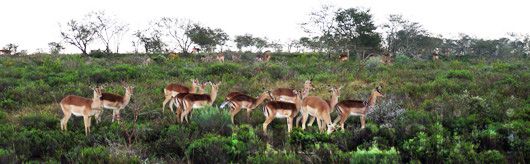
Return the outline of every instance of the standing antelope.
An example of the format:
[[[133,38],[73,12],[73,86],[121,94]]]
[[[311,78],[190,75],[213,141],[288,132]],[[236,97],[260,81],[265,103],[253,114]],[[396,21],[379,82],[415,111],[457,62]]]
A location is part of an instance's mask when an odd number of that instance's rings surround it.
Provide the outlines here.
[[[213,84],[212,82],[208,82],[211,86],[211,88],[210,95],[206,94],[190,94],[186,95],[183,99],[183,103],[184,110],[181,116],[180,117],[180,121],[183,122],[185,118],[187,123],[188,121],[188,117],[186,116],[191,113],[193,109],[201,108],[207,106],[207,105],[211,106],[215,100],[217,96],[218,89],[221,82],[216,83],[218,84]]]
[[[339,55],[339,59],[342,63],[343,62],[347,61],[349,57],[348,56],[347,54],[343,53]]]
[[[123,96],[118,95],[110,93],[102,93],[102,97],[101,98],[103,106],[103,108],[109,109],[113,110],[112,121],[113,123],[116,118],[119,122],[120,118],[120,110],[124,109],[129,103],[130,101],[131,96],[133,95],[133,91],[134,87],[124,84],[125,91],[125,95]]]
[[[271,51],[266,51],[261,55],[256,57],[258,61],[267,62],[271,59]]]
[[[300,92],[295,90],[294,92],[296,97],[294,101],[294,103],[285,102],[281,101],[271,101],[267,103],[266,104],[263,108],[263,112],[266,119],[264,123],[263,124],[263,130],[266,134],[268,125],[272,122],[274,118],[287,118],[288,133],[289,132],[291,131],[294,118],[297,116],[300,110],[302,105],[301,94]]]
[[[229,103],[232,124],[234,124],[234,118],[241,109],[246,109],[247,111],[247,118],[249,118],[252,111],[254,109],[266,99],[270,99],[271,98],[269,92],[270,91],[264,91],[261,95],[256,98],[254,98],[245,94],[239,94],[230,98],[230,99],[223,102],[223,104],[228,103]],[[220,106],[224,107],[224,105]]]
[[[178,121],[181,113],[182,113],[183,109],[183,100],[186,95],[194,93],[197,93],[195,89],[196,88],[198,88],[198,94],[204,94],[205,89],[207,85],[207,83],[200,84],[198,80],[193,80],[192,88],[194,88],[188,93],[180,93],[176,95],[173,101],[175,103],[169,107],[172,109],[173,105],[177,107],[176,112],[176,117]]]
[[[225,57],[223,53],[220,53],[216,55],[216,60],[220,62],[224,62]]]
[[[334,124],[332,124],[330,114],[333,108],[337,104],[340,93],[340,89],[343,87],[336,88],[331,86],[330,91],[332,93],[331,100],[328,102],[317,96],[309,96],[304,98],[302,102],[301,115],[302,113],[302,129],[305,129],[307,119],[309,115],[313,116],[317,119],[317,123],[320,131],[323,132],[327,125],[327,134],[331,133],[334,129]]]
[[[103,102],[99,99],[102,97],[101,88],[97,87],[96,88],[92,88],[93,92],[93,98],[91,99],[73,95],[69,95],[62,99],[60,105],[64,115],[60,122],[61,126],[61,130],[67,130],[67,124],[72,114],[76,116],[83,116],[84,119],[85,135],[89,135],[87,134],[90,133],[91,120],[91,116],[95,116],[97,124],[100,120],[100,115],[102,111],[101,107]]]
[[[283,101],[294,103],[294,101],[296,98],[296,96],[294,92],[295,91],[294,89],[286,88],[278,88],[274,90],[273,89],[271,97],[272,96],[274,99],[274,100]],[[310,90],[314,89],[314,87],[312,83],[312,80],[306,80],[304,84],[303,92],[306,94],[308,94]]]
[[[165,109],[165,105],[169,102],[170,102],[170,105],[174,103],[169,101],[174,101],[173,100],[172,97],[175,97],[177,94],[182,93],[189,93],[192,89],[194,92],[195,88],[195,86],[193,83],[191,89],[185,86],[178,84],[172,83],[170,84],[164,88],[164,95],[165,99],[163,102],[163,112]],[[192,80],[192,83],[196,82],[194,81],[196,80]],[[175,112],[171,109],[173,108],[170,108],[172,112]]]
[[[375,88],[377,89],[372,90],[372,91],[368,100],[368,102],[364,101],[354,100],[344,100],[340,102],[335,106],[337,106],[336,111],[337,109],[338,117],[334,120],[334,124],[336,124],[340,119],[340,126],[343,131],[344,129],[344,124],[350,115],[355,116],[361,116],[361,128],[365,128],[366,116],[366,115],[370,109],[374,106],[378,97],[384,97],[384,96],[381,92],[381,86],[379,86]]]

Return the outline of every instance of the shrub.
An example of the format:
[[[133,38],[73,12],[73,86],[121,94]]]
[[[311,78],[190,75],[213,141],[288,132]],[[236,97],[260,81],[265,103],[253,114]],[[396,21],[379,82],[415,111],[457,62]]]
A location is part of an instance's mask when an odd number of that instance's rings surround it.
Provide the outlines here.
[[[401,102],[399,101],[400,99],[392,97],[387,95],[387,97],[391,97],[389,98],[384,98],[386,99],[377,105],[371,110],[369,110],[367,116],[369,120],[373,120],[377,123],[386,127],[393,127],[399,117],[404,113],[405,113],[405,109],[400,106]]]
[[[377,146],[377,144],[375,144],[367,150],[365,150],[359,149],[355,151],[350,153],[351,154],[350,163],[400,163],[400,157],[398,151],[394,148],[393,147],[388,150],[380,150]]]
[[[0,163],[18,163],[14,161],[16,161],[16,158],[12,151],[1,148],[0,149]]]
[[[26,128],[30,129],[51,130],[56,129],[59,124],[59,119],[55,116],[49,113],[32,113],[27,115],[26,115],[19,118],[20,125],[21,125]]]
[[[497,163],[495,164],[507,163],[507,162],[503,154],[500,152],[496,150],[489,150],[481,152],[478,156],[479,162],[480,163]]]
[[[238,148],[240,148],[243,143],[236,139],[232,139],[228,137],[224,137],[216,135],[206,135],[205,137],[195,140],[190,144],[186,150],[186,155],[191,162],[196,163],[227,163],[233,159],[237,156],[239,151]]]
[[[251,154],[254,154],[261,151],[265,150],[266,144],[260,140],[255,130],[255,129],[248,125],[240,125],[238,126],[233,126],[232,140],[237,140],[243,143],[239,149],[238,152],[239,156],[237,160],[243,160],[243,162],[245,158]]]
[[[163,130],[159,139],[155,142],[153,146],[149,147],[153,149],[154,154],[158,156],[165,156],[174,157],[176,156],[181,157],[185,155],[186,147],[190,144],[192,139],[194,139],[193,133],[196,129],[180,125],[171,125]]]
[[[407,56],[402,54],[397,54],[395,58],[395,62],[393,63],[397,64],[402,65],[408,64],[411,59]]]
[[[472,74],[467,70],[449,70],[447,74],[447,78],[455,78],[459,79],[472,80],[473,78]]]
[[[314,144],[320,143],[329,142],[331,141],[330,136],[324,133],[314,133],[307,131],[303,131],[302,129],[298,128],[294,128],[290,133],[288,142],[297,148],[302,150],[302,151],[307,149]]]
[[[13,136],[13,143],[14,149],[19,157],[21,159],[40,158],[53,156],[57,151],[61,150],[63,136],[62,138],[59,131],[42,131],[34,129],[30,130],[22,130],[21,132],[17,133]]]
[[[84,148],[80,150],[79,159],[79,161],[83,161],[89,163],[103,163],[109,160],[109,153],[107,149],[105,147],[101,146],[98,146],[94,147],[90,147]]]
[[[279,151],[266,151],[268,152],[261,153],[248,157],[247,163],[263,164],[276,163],[281,163],[298,164],[302,163],[301,159],[294,153],[285,151],[277,152]]]
[[[200,131],[203,132],[216,132],[221,134],[228,135],[231,133],[231,128],[228,126],[231,124],[230,117],[227,111],[225,110],[221,110],[217,108],[213,107],[207,107],[199,109],[194,109],[193,111],[191,119],[190,117],[190,122],[196,123],[198,126]]]

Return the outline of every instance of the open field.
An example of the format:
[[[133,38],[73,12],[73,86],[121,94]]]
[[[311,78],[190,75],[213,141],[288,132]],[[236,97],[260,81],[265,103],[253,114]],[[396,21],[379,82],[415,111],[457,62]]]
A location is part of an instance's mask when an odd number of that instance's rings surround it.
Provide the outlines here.
[[[154,162],[233,163],[347,163],[394,163],[414,161],[428,162],[439,161],[462,163],[526,163],[530,161],[530,61],[528,57],[491,58],[469,57],[444,57],[439,61],[413,59],[400,55],[396,56],[392,65],[383,65],[376,58],[367,60],[361,69],[358,61],[352,58],[344,63],[321,54],[274,54],[269,63],[255,62],[253,54],[243,54],[240,62],[233,62],[228,54],[224,63],[215,62],[201,63],[199,57],[168,56],[161,54],[123,54],[100,57],[84,57],[77,55],[52,56],[48,55],[0,57],[0,163],[14,163],[33,160],[54,162],[69,161],[121,162],[126,163]],[[262,93],[264,88],[271,90],[278,87],[302,88],[303,82],[311,78],[316,89],[310,93],[327,99],[331,96],[326,85],[343,86],[339,100],[349,99],[366,100],[371,90],[380,85],[385,97],[378,99],[376,107],[369,113],[367,127],[361,130],[359,117],[350,117],[346,123],[346,130],[334,132],[330,135],[319,133],[316,124],[304,131],[296,127],[289,136],[285,119],[275,119],[269,126],[268,133],[263,133],[261,128],[264,118],[261,106],[255,109],[247,120],[244,110],[236,116],[236,125],[232,125],[227,109],[217,109],[229,91],[243,91],[254,97]],[[103,91],[124,95],[121,80],[135,87],[131,102],[121,113],[121,123],[111,123],[111,110],[104,110],[102,122],[98,124],[92,123],[92,133],[85,137],[82,117],[71,117],[67,132],[60,131],[59,122],[63,115],[58,103],[68,94],[92,97],[91,85],[104,83],[108,85]],[[176,123],[175,115],[167,109],[162,113],[163,89],[169,83],[179,83],[190,87],[192,78],[202,81],[222,82],[213,107],[194,110],[190,123],[184,124]],[[138,111],[138,119],[134,121],[134,111]],[[146,64],[146,58],[152,59],[152,63]],[[335,111],[331,116],[334,121],[337,115]]]

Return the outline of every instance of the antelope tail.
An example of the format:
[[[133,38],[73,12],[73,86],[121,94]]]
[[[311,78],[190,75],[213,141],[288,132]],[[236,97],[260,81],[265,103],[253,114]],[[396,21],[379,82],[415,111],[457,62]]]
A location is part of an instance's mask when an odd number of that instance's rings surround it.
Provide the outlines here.
[[[221,109],[223,109],[229,102],[230,101],[225,101],[218,107]]]

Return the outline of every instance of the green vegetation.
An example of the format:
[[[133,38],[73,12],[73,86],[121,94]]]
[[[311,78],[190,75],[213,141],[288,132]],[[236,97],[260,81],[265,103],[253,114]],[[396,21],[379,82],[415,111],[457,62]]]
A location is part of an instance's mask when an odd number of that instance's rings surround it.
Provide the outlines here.
[[[209,63],[199,62],[199,57],[180,56],[174,57],[163,54],[121,54],[86,57],[80,55],[0,56],[0,145],[0,163],[79,161],[90,161],[94,163],[156,163],[160,162],[227,163],[391,163],[414,162],[431,163],[441,161],[453,163],[526,163],[530,161],[530,96],[530,59],[523,57],[495,58],[465,57],[454,57],[448,56],[437,62],[397,54],[392,65],[383,65],[376,59],[368,59],[363,69],[359,69],[359,62],[354,59],[341,63],[324,55],[314,54],[274,54],[270,63],[253,62],[254,54],[242,54],[241,62]],[[344,85],[339,98],[365,100],[374,86],[383,85],[384,98],[379,99],[375,108],[368,115],[366,128],[360,130],[360,119],[356,117],[349,118],[344,132],[338,131],[330,135],[319,133],[316,124],[303,131],[297,127],[288,135],[285,119],[276,119],[270,125],[266,135],[260,127],[264,119],[260,106],[253,111],[248,119],[243,111],[235,117],[236,125],[232,125],[227,110],[217,108],[229,91],[242,91],[256,97],[264,88],[289,87],[300,88],[306,79],[312,79],[317,89],[310,93],[328,99],[330,95],[325,85]],[[65,95],[72,94],[87,97],[93,97],[89,86],[98,83],[108,83],[104,91],[125,94],[119,83],[122,79],[135,86],[135,92],[128,107],[122,110],[122,123],[111,123],[111,110],[105,110],[100,124],[92,123],[92,133],[85,137],[82,117],[71,117],[67,132],[60,131],[59,124],[62,114],[58,104]],[[222,81],[217,99],[212,107],[194,110],[189,123],[178,124],[175,115],[166,110],[162,113],[163,89],[167,84],[175,82],[189,86],[192,77],[203,81]],[[139,110],[137,121],[133,121],[135,110]],[[142,64],[149,58],[153,61],[148,65]]]

